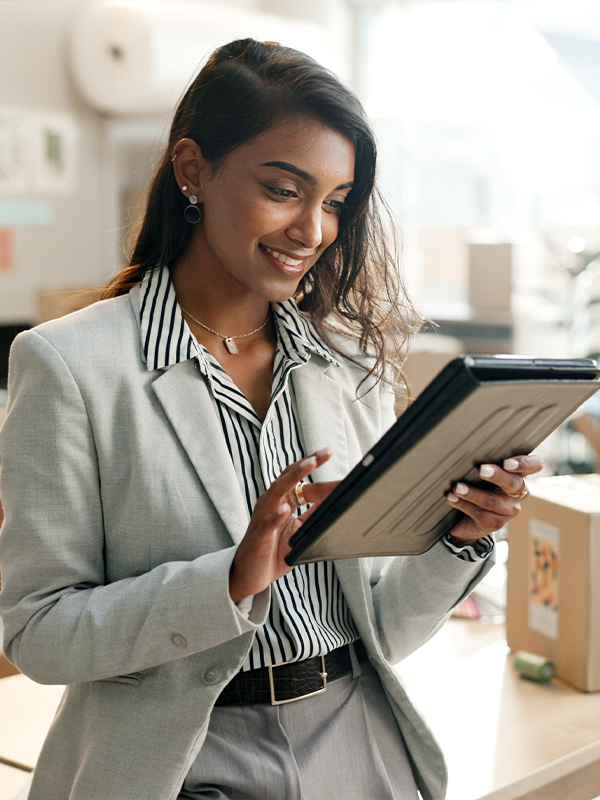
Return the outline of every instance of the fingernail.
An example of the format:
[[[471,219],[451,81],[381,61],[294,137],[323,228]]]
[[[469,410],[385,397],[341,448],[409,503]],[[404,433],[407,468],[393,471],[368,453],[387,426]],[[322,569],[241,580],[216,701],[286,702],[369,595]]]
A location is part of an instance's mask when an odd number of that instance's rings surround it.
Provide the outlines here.
[[[300,464],[301,467],[316,466],[317,460],[315,456],[310,456],[302,461]]]
[[[516,459],[512,458],[510,458],[503,461],[503,468],[506,470],[514,470],[518,469],[519,465],[519,463]]]
[[[332,448],[330,447],[326,447],[317,451],[316,451],[315,455],[318,457],[322,457],[326,455],[330,455],[332,452]]]
[[[448,501],[453,502],[457,502],[459,499],[454,493],[450,492],[447,496]]]
[[[468,486],[464,484],[460,483],[457,483],[454,488],[454,492],[455,492],[460,495],[466,495],[468,492]]]
[[[284,503],[279,507],[278,512],[277,512],[279,516],[282,516],[286,514],[290,511],[290,506],[288,503]]]
[[[482,465],[479,470],[480,477],[487,478],[494,476],[494,467],[490,465]]]

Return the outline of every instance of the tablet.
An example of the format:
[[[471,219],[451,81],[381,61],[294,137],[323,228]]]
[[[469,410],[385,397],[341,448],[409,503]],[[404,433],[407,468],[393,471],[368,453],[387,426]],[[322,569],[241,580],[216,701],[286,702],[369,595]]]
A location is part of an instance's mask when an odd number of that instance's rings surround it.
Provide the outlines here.
[[[336,558],[421,554],[433,546],[463,515],[449,506],[445,496],[457,480],[488,488],[493,486],[479,478],[478,467],[483,463],[502,463],[508,456],[528,454],[600,387],[598,363],[590,359],[554,360],[498,356],[462,357],[450,362],[290,539],[291,549],[285,561],[290,565]]]

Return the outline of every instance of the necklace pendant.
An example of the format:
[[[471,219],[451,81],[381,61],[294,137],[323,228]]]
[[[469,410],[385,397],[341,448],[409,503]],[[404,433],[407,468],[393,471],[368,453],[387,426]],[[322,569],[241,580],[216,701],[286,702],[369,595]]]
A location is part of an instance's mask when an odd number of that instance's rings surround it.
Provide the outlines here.
[[[229,353],[233,355],[239,354],[239,351],[232,337],[224,338],[224,344]]]

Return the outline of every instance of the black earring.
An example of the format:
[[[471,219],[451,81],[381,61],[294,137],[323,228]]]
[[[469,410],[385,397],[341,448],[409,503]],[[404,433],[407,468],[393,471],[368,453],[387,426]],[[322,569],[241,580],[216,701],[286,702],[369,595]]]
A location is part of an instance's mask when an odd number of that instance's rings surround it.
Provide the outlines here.
[[[196,195],[191,195],[189,198],[190,205],[187,206],[184,211],[184,216],[186,220],[191,224],[197,224],[202,218],[202,209],[197,204],[197,199]]]

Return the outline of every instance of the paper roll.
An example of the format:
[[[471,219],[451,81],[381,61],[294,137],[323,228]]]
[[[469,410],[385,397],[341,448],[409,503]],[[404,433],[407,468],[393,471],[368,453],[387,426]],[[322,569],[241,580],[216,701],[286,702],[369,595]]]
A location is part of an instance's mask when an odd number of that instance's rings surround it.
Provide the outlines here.
[[[272,40],[302,50],[335,71],[335,49],[324,29],[312,23],[201,0],[98,0],[87,5],[76,21],[72,31],[70,53],[74,79],[85,99],[98,111],[119,116],[162,115],[171,111],[209,53],[218,46],[236,38],[251,37],[262,40]]]

